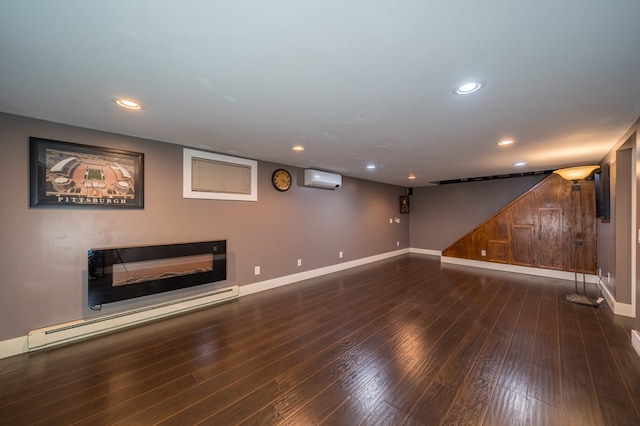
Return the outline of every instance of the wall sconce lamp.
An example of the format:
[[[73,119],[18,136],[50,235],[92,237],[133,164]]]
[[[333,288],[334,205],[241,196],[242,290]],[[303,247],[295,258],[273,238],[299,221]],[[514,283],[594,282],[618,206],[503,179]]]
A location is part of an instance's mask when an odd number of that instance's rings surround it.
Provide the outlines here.
[[[577,210],[578,214],[578,219],[573,223],[577,223],[578,227],[574,229],[575,233],[574,244],[574,273],[575,293],[565,296],[568,302],[597,307],[602,302],[602,298],[594,299],[586,294],[586,250],[584,246],[584,240],[582,198],[582,191],[579,181],[588,177],[592,172],[600,167],[599,165],[590,165],[560,169],[553,171],[566,180],[573,182],[571,189],[571,209],[574,213]],[[581,253],[582,293],[578,292],[578,264],[579,253]],[[577,194],[577,209],[574,206],[574,194]]]
[[[586,166],[581,166],[568,168],[558,169],[553,172],[559,175],[566,180],[572,181],[575,183],[580,180],[587,178],[592,172],[601,167],[598,165],[590,165]]]

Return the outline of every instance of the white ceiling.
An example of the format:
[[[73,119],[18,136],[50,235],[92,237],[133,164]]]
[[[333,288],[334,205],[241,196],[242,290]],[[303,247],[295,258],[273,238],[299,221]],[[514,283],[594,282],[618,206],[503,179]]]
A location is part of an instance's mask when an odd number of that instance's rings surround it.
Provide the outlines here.
[[[598,162],[640,115],[640,0],[314,0],[138,1],[2,0],[0,7],[0,111],[300,167],[312,167],[401,186],[423,186],[432,181],[534,171]],[[472,78],[486,80],[486,88],[469,96],[453,95],[454,85]],[[120,110],[110,99],[120,96],[132,97],[146,106],[142,112]],[[514,146],[499,148],[495,142],[507,137],[516,139]],[[306,146],[303,154],[290,151],[295,143]],[[524,160],[528,165],[517,169],[512,164]],[[374,162],[377,170],[364,168]]]

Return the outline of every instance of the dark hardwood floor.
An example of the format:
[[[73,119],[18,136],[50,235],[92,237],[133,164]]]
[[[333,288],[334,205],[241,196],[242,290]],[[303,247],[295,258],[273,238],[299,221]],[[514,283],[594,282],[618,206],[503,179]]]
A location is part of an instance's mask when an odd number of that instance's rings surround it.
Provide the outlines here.
[[[573,282],[439,264],[437,257],[406,255],[257,294],[199,311],[66,346],[0,360],[0,425],[69,425],[232,424],[347,425],[518,424],[640,425],[640,359],[630,346],[631,320],[614,316],[606,306],[592,308],[565,302],[563,297],[573,289]]]

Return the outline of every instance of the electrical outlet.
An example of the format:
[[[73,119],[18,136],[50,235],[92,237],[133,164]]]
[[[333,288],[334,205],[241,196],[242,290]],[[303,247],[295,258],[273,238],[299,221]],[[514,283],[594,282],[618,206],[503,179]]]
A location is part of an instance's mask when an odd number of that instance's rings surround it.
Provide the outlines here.
[[[299,259],[297,261],[297,266],[301,266],[302,265],[302,261],[303,260]]]
[[[391,224],[393,223],[393,219],[391,217],[389,220],[390,225]]]
[[[256,275],[260,275],[261,271],[260,270],[260,266],[255,266],[254,269],[254,274]]]
[[[486,250],[482,249],[484,250],[481,250],[481,256],[485,257],[486,255]]]
[[[396,245],[397,245],[398,248],[400,246],[400,242],[398,240]]]
[[[343,258],[343,252],[341,251],[339,251],[339,258]]]

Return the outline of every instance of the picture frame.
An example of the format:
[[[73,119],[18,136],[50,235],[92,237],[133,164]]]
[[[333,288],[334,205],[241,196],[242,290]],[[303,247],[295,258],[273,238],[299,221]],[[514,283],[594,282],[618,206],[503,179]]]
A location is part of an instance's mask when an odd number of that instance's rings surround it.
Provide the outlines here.
[[[402,214],[406,214],[410,212],[409,196],[407,195],[401,195],[399,198],[399,212]]]
[[[46,207],[140,209],[144,209],[144,154],[135,152],[32,137],[30,137],[30,208]]]

